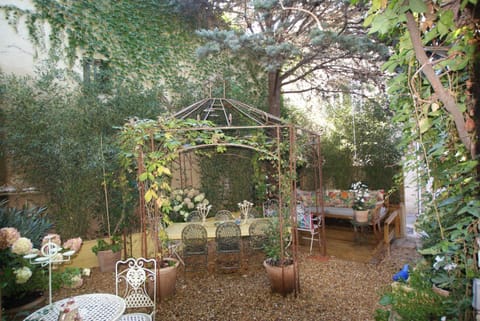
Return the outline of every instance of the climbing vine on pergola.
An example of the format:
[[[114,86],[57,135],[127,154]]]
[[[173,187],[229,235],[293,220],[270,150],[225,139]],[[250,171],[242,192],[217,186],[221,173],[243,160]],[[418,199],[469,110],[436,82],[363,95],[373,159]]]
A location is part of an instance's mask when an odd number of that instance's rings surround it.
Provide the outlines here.
[[[297,147],[297,137],[313,146],[319,146],[319,137],[303,131],[290,124],[280,124],[256,126],[238,126],[216,127],[213,122],[204,120],[165,118],[160,118],[156,120],[142,120],[132,119],[123,126],[118,139],[121,149],[122,164],[125,170],[131,173],[136,172],[139,195],[139,212],[142,236],[141,251],[143,256],[147,256],[147,236],[149,232],[155,246],[155,253],[161,251],[158,235],[160,226],[164,223],[169,224],[169,213],[173,210],[170,197],[172,173],[171,166],[181,153],[193,150],[198,153],[222,153],[231,147],[239,147],[253,150],[259,153],[261,160],[269,161],[275,167],[277,178],[280,204],[290,204],[290,220],[283,222],[282,215],[279,215],[280,227],[280,235],[282,239],[283,224],[296,225],[296,198],[294,197],[296,188],[296,161],[299,154]],[[296,229],[292,229],[293,240],[292,251],[295,268],[298,272],[297,258],[298,237],[296,233]],[[323,234],[322,255],[326,252],[324,232]],[[315,149],[315,154],[319,160],[319,149]],[[299,277],[297,272],[297,290]],[[320,201],[324,197],[317,197]]]

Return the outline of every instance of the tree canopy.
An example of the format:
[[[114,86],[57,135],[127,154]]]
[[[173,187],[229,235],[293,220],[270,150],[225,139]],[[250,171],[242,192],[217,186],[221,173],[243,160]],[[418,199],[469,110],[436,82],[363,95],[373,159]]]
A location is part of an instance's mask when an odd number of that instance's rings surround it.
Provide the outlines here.
[[[198,49],[197,53],[201,56],[217,54],[225,50],[237,56],[257,60],[268,78],[268,101],[270,114],[280,116],[281,94],[296,93],[309,90],[325,94],[339,91],[342,84],[347,84],[354,80],[375,85],[382,76],[379,70],[379,63],[386,55],[386,48],[373,37],[368,37],[362,25],[366,8],[351,5],[347,2],[331,1],[265,1],[248,1],[215,1],[216,6],[224,6],[224,16],[230,27],[198,30],[198,34],[208,40],[207,44]]]

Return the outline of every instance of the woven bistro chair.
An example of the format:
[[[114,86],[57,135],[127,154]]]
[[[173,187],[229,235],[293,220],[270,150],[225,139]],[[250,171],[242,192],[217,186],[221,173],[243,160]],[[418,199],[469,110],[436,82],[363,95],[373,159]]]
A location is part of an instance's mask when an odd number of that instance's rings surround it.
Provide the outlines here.
[[[225,222],[217,226],[215,239],[216,243],[216,265],[221,268],[229,270],[234,269],[239,269],[241,266],[241,232],[240,228],[236,223],[232,222]]]
[[[208,270],[208,236],[206,228],[200,224],[195,223],[191,223],[184,227],[181,234],[182,240],[182,251],[184,266],[184,272],[191,271],[196,271],[199,266],[203,267]]]
[[[156,309],[156,278],[157,268],[155,259],[135,258],[130,258],[123,261],[117,261],[115,271],[115,283],[116,295],[124,298],[127,310],[136,310],[142,308],[151,309],[151,313],[126,313],[118,320],[123,321],[154,321]]]
[[[266,231],[267,231],[270,224],[270,222],[266,219],[261,219],[263,220],[258,220],[251,223],[249,227],[249,247],[251,251],[261,250],[263,249],[263,245],[265,242],[267,238]]]
[[[219,210],[215,215],[215,221],[226,221],[233,220],[233,216],[231,212],[232,211],[226,210]]]
[[[202,220],[202,216],[199,211],[195,210],[191,212],[190,212],[187,217],[186,221],[189,222],[201,222]]]

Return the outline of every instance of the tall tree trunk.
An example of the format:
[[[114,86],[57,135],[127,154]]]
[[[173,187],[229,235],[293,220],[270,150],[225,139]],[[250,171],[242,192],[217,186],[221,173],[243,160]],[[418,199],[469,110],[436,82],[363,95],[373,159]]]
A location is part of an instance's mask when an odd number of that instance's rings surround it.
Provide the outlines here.
[[[281,94],[281,90],[280,70],[274,71],[268,71],[268,97],[269,113],[275,116],[280,117]]]

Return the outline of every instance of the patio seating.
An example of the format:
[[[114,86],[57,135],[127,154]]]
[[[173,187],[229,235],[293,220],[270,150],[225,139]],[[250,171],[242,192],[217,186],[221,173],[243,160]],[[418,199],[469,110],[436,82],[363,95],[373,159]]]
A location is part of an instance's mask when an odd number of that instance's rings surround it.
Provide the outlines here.
[[[266,219],[262,220],[256,221],[250,224],[249,229],[249,244],[250,250],[254,250],[253,251],[262,249],[266,239],[266,232],[270,224],[270,222]]]
[[[131,309],[148,308],[152,310],[150,314],[144,313],[128,313],[123,315],[119,320],[124,321],[130,320],[135,321],[154,321],[156,309],[156,270],[157,268],[155,259],[135,258],[130,258],[123,261],[116,261],[115,278],[115,283],[116,295],[124,298],[127,309]],[[149,290],[151,290],[152,296],[150,296],[146,286],[150,282]]]
[[[190,212],[187,217],[186,220],[188,222],[201,222],[202,220],[202,216],[199,211],[195,210],[191,212]]]
[[[233,220],[233,216],[231,212],[228,210],[219,210],[215,215],[215,221],[224,221]]]
[[[297,211],[297,230],[306,232],[310,233],[310,237],[303,237],[309,239],[310,239],[310,253],[312,252],[313,244],[314,239],[315,241],[315,236],[317,235],[320,247],[321,246],[320,229],[321,221],[319,217],[315,216],[304,208],[303,204],[297,204],[296,213]]]
[[[239,226],[233,222],[225,222],[217,226],[216,231],[216,238],[215,236],[217,257],[216,261],[218,267],[219,266],[223,269],[239,269],[241,265],[241,231]]]
[[[182,252],[183,256],[184,268],[185,273],[188,271],[194,271],[197,267],[201,266],[207,269],[208,267],[208,238],[207,231],[205,227],[199,224],[193,223],[187,225],[183,228],[181,236],[183,248]],[[199,263],[199,259],[203,259]]]

